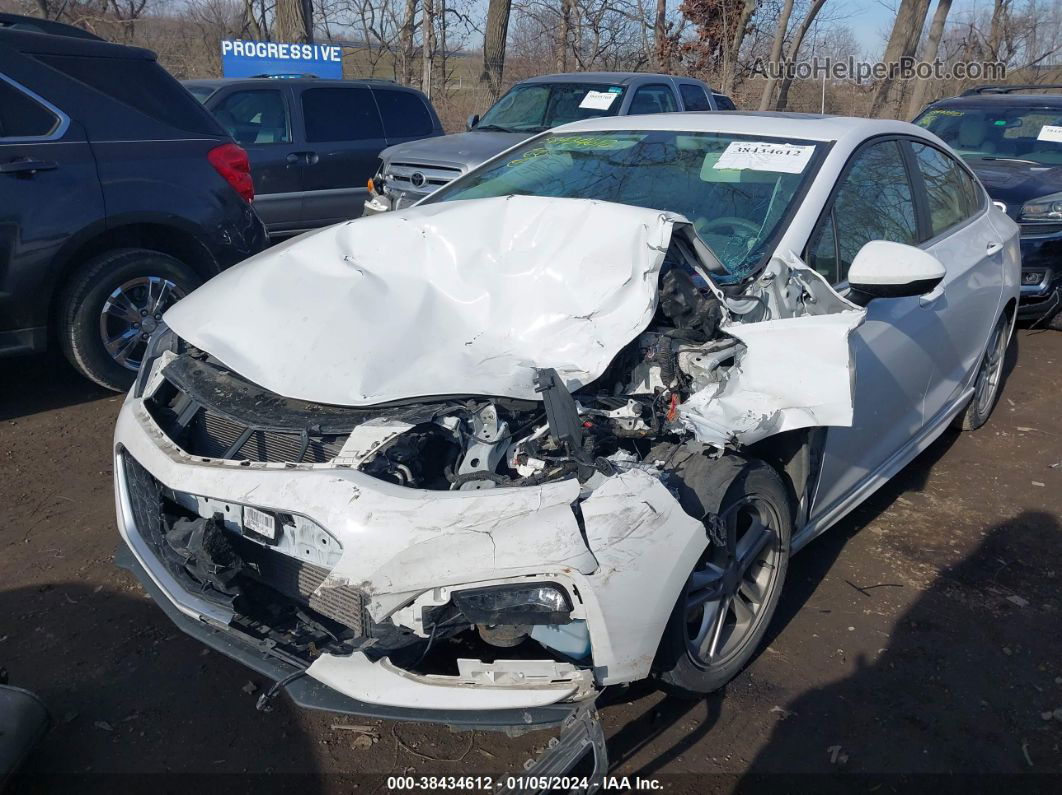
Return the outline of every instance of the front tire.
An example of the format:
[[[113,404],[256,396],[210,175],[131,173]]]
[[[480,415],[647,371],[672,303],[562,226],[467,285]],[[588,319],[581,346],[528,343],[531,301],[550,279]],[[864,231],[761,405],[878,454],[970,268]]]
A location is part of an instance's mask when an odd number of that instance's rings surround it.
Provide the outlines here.
[[[150,335],[167,309],[198,286],[202,281],[191,267],[168,255],[147,249],[122,249],[105,253],[90,260],[75,272],[60,298],[58,325],[58,333],[62,349],[73,366],[97,384],[116,391],[125,391],[131,386]]]
[[[1010,321],[1004,313],[998,320],[991,334],[974,383],[974,394],[966,408],[953,421],[952,426],[963,431],[975,430],[983,425],[988,419],[999,397],[1002,385],[1004,363],[1009,336],[1008,332]]]
[[[788,566],[792,520],[790,496],[778,473],[766,463],[729,456],[713,459],[694,454],[674,468],[681,503],[687,512],[704,519],[710,542],[687,581],[666,626],[657,658],[656,675],[665,689],[681,697],[699,698],[724,686],[742,670],[755,654],[777,605]]]

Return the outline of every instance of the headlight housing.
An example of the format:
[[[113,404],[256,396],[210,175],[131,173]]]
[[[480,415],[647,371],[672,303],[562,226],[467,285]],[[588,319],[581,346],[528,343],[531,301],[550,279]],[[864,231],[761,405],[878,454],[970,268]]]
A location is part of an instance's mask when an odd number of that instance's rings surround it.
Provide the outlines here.
[[[1062,192],[1027,201],[1022,207],[1019,220],[1025,222],[1055,222],[1062,221]]]
[[[453,600],[467,620],[475,624],[498,625],[550,625],[565,624],[571,621],[572,604],[563,587],[553,583],[530,583],[526,584],[510,584],[453,592]]]
[[[164,322],[160,322],[148,341],[133,387],[133,397],[138,398],[142,397],[145,388],[155,362],[166,351],[177,352],[179,339],[176,335]]]

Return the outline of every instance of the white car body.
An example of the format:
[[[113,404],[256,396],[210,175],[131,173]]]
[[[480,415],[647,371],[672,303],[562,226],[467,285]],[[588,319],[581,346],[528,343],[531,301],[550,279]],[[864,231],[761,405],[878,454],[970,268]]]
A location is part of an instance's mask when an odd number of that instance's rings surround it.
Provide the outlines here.
[[[614,474],[512,487],[441,491],[396,485],[358,469],[378,450],[414,426],[382,414],[351,431],[335,458],[319,463],[240,461],[187,452],[171,439],[147,405],[176,355],[167,351],[153,360],[121,410],[115,434],[115,485],[119,531],[157,593],[194,623],[232,634],[233,611],[188,589],[162,563],[138,523],[136,476],[148,479],[201,517],[222,516],[227,531],[239,534],[245,506],[288,517],[295,544],[279,552],[328,570],[315,597],[343,588],[359,592],[371,621],[431,638],[428,615],[459,591],[511,583],[550,582],[574,595],[571,618],[585,625],[591,652],[581,663],[544,653],[541,659],[458,659],[456,673],[415,672],[368,653],[320,654],[308,664],[307,676],[356,702],[349,710],[455,721],[454,714],[521,709],[529,723],[536,708],[583,702],[607,685],[648,677],[664,626],[694,564],[708,543],[703,523],[684,511],[652,466],[617,457]],[[668,242],[690,224],[676,214],[589,200],[516,197],[429,204],[326,228],[273,248],[226,272],[170,310],[164,319],[177,335],[257,385],[284,398],[363,409],[413,398],[459,393],[537,401],[535,370],[552,367],[572,392],[598,379],[623,348],[645,331],[657,307],[657,280]],[[820,472],[800,498],[807,510],[793,536],[794,551],[838,521],[938,437],[969,400],[996,317],[1013,311],[1018,294],[1017,226],[987,200],[969,222],[920,246],[946,266],[944,280],[927,295],[854,303],[803,263],[800,255],[853,151],[876,136],[899,136],[947,149],[935,136],[906,123],[855,119],[742,114],[670,114],[595,120],[558,128],[564,134],[627,130],[705,131],[826,142],[830,145],[764,268],[748,288],[769,311],[769,320],[748,312],[748,300],[712,289],[726,310],[721,330],[742,352],[723,377],[705,376],[698,390],[675,410],[675,421],[693,441],[720,451],[743,448],[795,429],[827,428]]]

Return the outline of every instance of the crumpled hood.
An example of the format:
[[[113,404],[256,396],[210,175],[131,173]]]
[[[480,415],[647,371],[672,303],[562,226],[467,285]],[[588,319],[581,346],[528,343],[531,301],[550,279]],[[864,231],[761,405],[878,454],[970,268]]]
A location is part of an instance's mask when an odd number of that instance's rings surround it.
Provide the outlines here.
[[[534,369],[555,368],[571,391],[598,378],[620,349],[648,326],[656,307],[658,274],[678,215],[592,200],[509,197],[435,204],[345,222],[274,247],[221,274],[170,309],[164,319],[177,334],[260,386],[288,397],[329,404],[359,406],[417,397],[472,394],[536,400]]]
[[[410,161],[429,164],[451,164],[473,167],[530,137],[530,133],[509,133],[485,131],[474,131],[443,136],[420,139],[395,145],[384,150],[380,157],[387,162],[401,162]]]

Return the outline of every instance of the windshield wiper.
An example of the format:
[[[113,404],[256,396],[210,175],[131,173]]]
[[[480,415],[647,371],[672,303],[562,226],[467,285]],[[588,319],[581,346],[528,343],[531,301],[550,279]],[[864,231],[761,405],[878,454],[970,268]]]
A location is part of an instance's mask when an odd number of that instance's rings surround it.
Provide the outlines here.
[[[493,124],[489,124],[485,125],[481,124],[474,127],[473,130],[478,131],[494,131],[506,133],[511,133],[515,131],[511,129]]]

